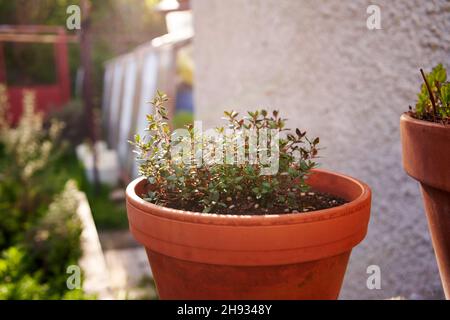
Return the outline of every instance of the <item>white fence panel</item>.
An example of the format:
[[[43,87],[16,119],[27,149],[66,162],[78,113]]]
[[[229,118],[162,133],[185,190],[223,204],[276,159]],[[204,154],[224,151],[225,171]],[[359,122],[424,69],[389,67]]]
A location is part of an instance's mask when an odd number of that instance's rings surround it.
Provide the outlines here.
[[[103,86],[102,109],[102,120],[103,128],[107,128],[108,125],[109,117],[111,110],[111,103],[112,99],[111,98],[113,81],[114,71],[114,65],[110,64],[106,64],[105,67],[104,79]]]
[[[108,141],[112,148],[115,148],[117,143],[116,139],[117,135],[117,128],[119,123],[119,119],[121,104],[122,89],[123,75],[123,66],[121,61],[114,61],[114,73],[112,89],[111,100],[111,104],[109,120],[108,129]]]
[[[136,132],[143,136],[145,135],[145,129],[147,125],[146,115],[153,112],[152,106],[150,102],[153,98],[157,89],[158,73],[159,57],[156,51],[151,51],[144,57],[143,69],[141,81],[141,85],[139,105],[137,116],[136,128]],[[133,166],[132,173],[133,177],[137,177],[138,173],[138,168],[135,162],[133,160]]]
[[[134,100],[136,82],[137,72],[136,61],[132,56],[125,62],[125,66],[124,85],[123,90],[121,114],[119,122],[119,131],[117,148],[118,152],[119,159],[123,167],[127,164],[128,154],[129,156],[130,145],[127,141],[131,138],[130,133],[132,126],[132,120]]]

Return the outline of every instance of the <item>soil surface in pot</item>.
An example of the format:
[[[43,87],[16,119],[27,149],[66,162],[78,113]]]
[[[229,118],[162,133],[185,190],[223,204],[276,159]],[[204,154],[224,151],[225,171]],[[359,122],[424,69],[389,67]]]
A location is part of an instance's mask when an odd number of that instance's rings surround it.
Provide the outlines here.
[[[412,111],[412,109],[410,106],[410,111],[406,112],[406,114],[417,120],[427,121],[429,122],[441,124],[446,125],[450,125],[450,118],[442,118],[439,114],[435,114],[433,117],[432,115],[427,113],[420,117],[415,113],[417,112]]]
[[[230,205],[226,208],[219,208],[212,213],[217,214],[248,215],[282,214],[302,213],[331,208],[342,205],[348,202],[344,199],[327,193],[319,192],[311,189],[309,192],[298,192],[297,208],[295,210],[280,206],[275,206],[271,208],[261,208],[249,199],[238,199],[230,201]],[[170,208],[194,212],[202,212],[201,206],[192,205],[188,206],[182,206],[178,203],[173,202],[166,205],[165,206]],[[140,195],[143,199],[146,195]]]

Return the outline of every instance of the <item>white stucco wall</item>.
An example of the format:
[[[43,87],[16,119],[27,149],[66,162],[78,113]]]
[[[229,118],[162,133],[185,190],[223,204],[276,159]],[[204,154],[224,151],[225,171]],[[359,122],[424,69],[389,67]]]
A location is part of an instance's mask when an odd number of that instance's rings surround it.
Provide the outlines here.
[[[290,127],[299,127],[321,137],[323,167],[352,175],[368,183],[373,189],[372,216],[367,239],[354,250],[341,294],[341,298],[387,298],[398,295],[408,298],[442,298],[442,290],[417,184],[402,171],[398,123],[400,114],[415,102],[415,96],[421,82],[419,67],[429,68],[440,61],[450,67],[450,1],[399,0],[395,1],[334,0],[330,1],[304,0],[193,0],[195,33],[194,54],[196,67],[195,82],[196,117],[205,121],[204,128],[218,124],[223,110],[231,108],[242,111],[263,106],[277,108],[290,119]],[[372,264],[380,265],[382,275],[382,290],[368,290],[366,286],[366,267]],[[368,30],[366,26],[367,8],[371,4],[380,5],[382,30]]]

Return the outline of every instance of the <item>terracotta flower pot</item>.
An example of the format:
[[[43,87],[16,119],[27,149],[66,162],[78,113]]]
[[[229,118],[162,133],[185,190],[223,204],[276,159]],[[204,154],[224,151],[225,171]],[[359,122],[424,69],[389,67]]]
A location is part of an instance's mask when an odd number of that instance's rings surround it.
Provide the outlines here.
[[[403,165],[406,172],[412,177],[420,182],[422,193],[430,231],[446,298],[450,300],[450,126],[418,120],[404,114],[400,120],[400,126],[403,154]]]
[[[315,170],[308,181],[315,189],[345,198],[349,203],[333,208],[309,213],[255,216],[238,216],[206,214],[182,211],[156,206],[141,199],[138,195],[142,194],[146,182],[144,178],[135,179],[127,188],[127,209],[131,232],[139,242],[145,246],[159,293],[161,299],[337,299],[351,251],[366,235],[370,214],[371,192],[368,186],[350,177],[322,170]]]

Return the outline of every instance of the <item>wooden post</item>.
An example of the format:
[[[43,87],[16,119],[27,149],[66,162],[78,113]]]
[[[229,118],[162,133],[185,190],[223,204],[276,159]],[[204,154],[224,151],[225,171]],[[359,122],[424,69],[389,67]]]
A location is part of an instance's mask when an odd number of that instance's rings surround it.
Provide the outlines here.
[[[81,49],[81,59],[83,70],[83,77],[82,94],[84,102],[85,122],[88,134],[93,147],[92,149],[93,155],[93,168],[94,188],[96,194],[99,189],[99,177],[97,165],[97,156],[96,143],[97,139],[96,116],[94,112],[93,97],[92,65],[91,50],[90,13],[91,5],[89,0],[82,0],[81,4],[82,6],[82,14],[81,37],[80,41]]]
[[[58,40],[54,44],[55,59],[57,72],[57,79],[61,94],[61,100],[65,102],[70,99],[70,84],[68,56],[67,40],[67,36],[64,29],[58,29]]]

